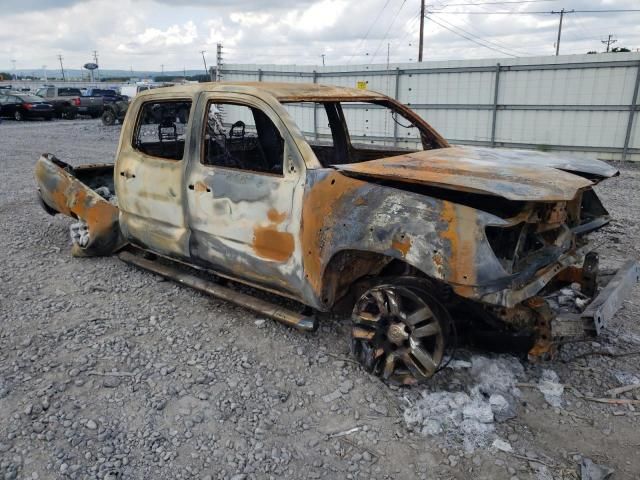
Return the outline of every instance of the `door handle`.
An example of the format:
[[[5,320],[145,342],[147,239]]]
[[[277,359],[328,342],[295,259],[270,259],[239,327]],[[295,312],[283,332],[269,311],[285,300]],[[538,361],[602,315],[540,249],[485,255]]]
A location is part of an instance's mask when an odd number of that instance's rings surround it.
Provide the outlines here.
[[[198,182],[197,184],[189,184],[188,187],[190,190],[194,190],[200,192],[207,191],[205,192],[209,193],[212,191],[209,187],[202,183]]]
[[[121,171],[119,175],[128,179],[137,177],[133,174],[128,171]]]

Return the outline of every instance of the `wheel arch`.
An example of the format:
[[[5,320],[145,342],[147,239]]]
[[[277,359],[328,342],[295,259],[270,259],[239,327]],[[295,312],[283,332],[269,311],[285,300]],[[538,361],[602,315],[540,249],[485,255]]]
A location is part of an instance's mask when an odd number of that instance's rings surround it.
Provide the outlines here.
[[[350,293],[354,284],[366,277],[382,275],[405,275],[409,273],[422,277],[430,281],[441,283],[441,280],[433,278],[422,271],[415,265],[410,264],[404,256],[367,250],[351,249],[343,249],[334,253],[328,262],[323,272],[322,279],[321,302],[331,309],[335,304]]]

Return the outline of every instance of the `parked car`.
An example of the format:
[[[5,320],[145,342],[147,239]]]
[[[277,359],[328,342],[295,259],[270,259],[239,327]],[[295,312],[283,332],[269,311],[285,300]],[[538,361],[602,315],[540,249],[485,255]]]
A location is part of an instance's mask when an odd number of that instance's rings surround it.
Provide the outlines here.
[[[36,90],[35,95],[36,95],[44,99],[49,103],[53,105],[55,111],[55,115],[60,118],[72,119],[76,118],[78,111],[80,92],[79,88],[67,87],[57,87],[53,85],[47,85]]]
[[[103,108],[103,113],[101,118],[102,122],[105,126],[109,126],[114,125],[116,121],[123,122],[129,105],[129,98],[120,95],[120,99],[114,102],[105,104]]]
[[[116,101],[120,98],[120,94],[114,89],[87,88],[83,95],[83,96],[94,97],[102,97],[105,102],[112,102]]]
[[[133,84],[127,85],[123,85],[120,89],[120,94],[124,96],[131,98],[135,97],[138,93],[152,89],[166,87],[167,85],[163,83],[152,83],[144,82],[142,83]]]
[[[42,100],[41,98],[34,95],[19,93],[0,95],[0,116],[7,118],[12,118],[18,121],[27,119],[40,118],[47,120],[51,120],[54,115],[54,109],[53,105]]]
[[[122,260],[248,308],[302,330],[315,330],[319,317],[312,312],[351,312],[351,351],[367,370],[398,385],[425,381],[437,371],[459,337],[496,338],[503,347],[516,345],[537,359],[553,355],[558,340],[597,335],[622,304],[640,277],[638,263],[631,259],[614,272],[599,271],[597,254],[588,234],[607,224],[611,219],[593,187],[620,172],[602,161],[531,151],[452,146],[413,110],[393,99],[373,91],[309,84],[219,82],[159,89],[137,94],[124,121],[115,163],[73,167],[48,153],[37,160],[35,172],[41,202],[47,212],[66,214],[85,223],[74,231],[72,253],[81,256],[118,254]],[[294,310],[216,283],[207,272],[296,300],[307,308]],[[306,134],[293,120],[310,116],[324,114],[318,131]],[[580,302],[551,302],[566,289],[580,288]],[[181,267],[186,263],[205,273],[196,275]],[[386,122],[390,136],[378,134]],[[186,111],[186,123],[179,122],[180,111]],[[377,127],[364,119],[376,116]]]

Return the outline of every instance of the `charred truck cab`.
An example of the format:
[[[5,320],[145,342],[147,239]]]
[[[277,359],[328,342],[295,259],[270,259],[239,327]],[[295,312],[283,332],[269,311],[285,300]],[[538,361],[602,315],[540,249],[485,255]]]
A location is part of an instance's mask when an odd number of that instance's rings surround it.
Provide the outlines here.
[[[314,330],[318,319],[310,311],[335,311],[348,306],[352,319],[352,352],[368,370],[392,382],[409,385],[433,376],[457,338],[509,337],[536,358],[552,356],[556,339],[597,334],[620,306],[639,276],[638,264],[630,260],[615,272],[601,272],[587,233],[606,225],[610,217],[592,187],[619,172],[602,161],[568,159],[536,152],[452,146],[410,108],[376,92],[312,84],[218,83],[166,88],[139,94],[126,113],[115,164],[73,167],[45,153],[35,165],[40,200],[47,213],[63,213],[79,220],[84,232],[72,253],[85,256],[118,254],[121,259],[225,299],[239,303],[301,330]],[[287,297],[308,306],[302,314],[214,283],[207,272]],[[202,271],[201,276],[186,272],[183,263]]]

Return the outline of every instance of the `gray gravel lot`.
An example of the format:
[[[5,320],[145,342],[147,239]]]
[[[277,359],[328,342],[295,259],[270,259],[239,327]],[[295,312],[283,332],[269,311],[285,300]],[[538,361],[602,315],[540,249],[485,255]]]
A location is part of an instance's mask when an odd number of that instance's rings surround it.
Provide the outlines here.
[[[543,365],[526,364],[518,374],[519,387],[510,417],[491,424],[490,441],[469,448],[451,428],[430,434],[406,418],[422,399],[439,392],[470,392],[479,352],[460,352],[456,368],[446,368],[428,385],[411,389],[392,389],[362,371],[348,354],[348,322],[326,318],[316,334],[301,334],[245,310],[205,296],[129,266],[114,258],[71,258],[68,217],[48,217],[36,203],[32,168],[39,154],[48,151],[73,164],[113,161],[119,137],[120,127],[103,127],[98,120],[0,123],[0,246],[0,478],[197,479],[325,478],[524,479],[578,479],[583,457],[615,469],[614,479],[640,479],[640,405],[600,404],[579,396],[607,397],[606,390],[640,380],[640,327],[640,290],[638,286],[607,332],[598,341],[566,345],[557,360]],[[617,265],[626,257],[640,258],[640,169],[633,165],[620,165],[622,174],[597,188],[616,220],[596,235],[606,264]],[[550,383],[565,388],[554,407],[536,386],[547,369],[560,377]],[[639,389],[619,396],[640,401]],[[508,444],[512,451],[494,446],[495,437]]]

